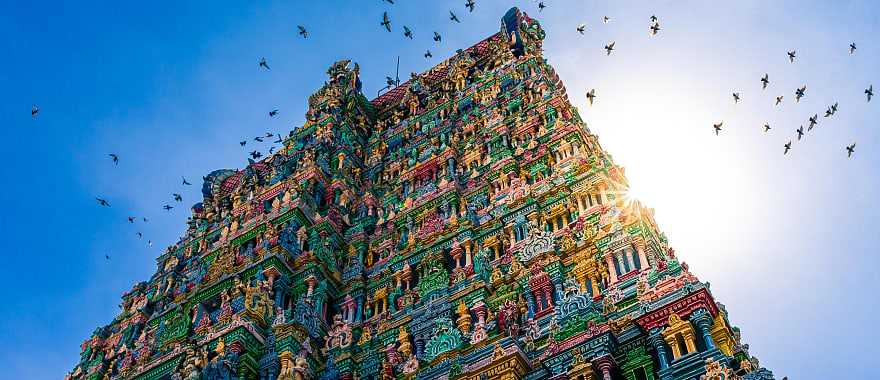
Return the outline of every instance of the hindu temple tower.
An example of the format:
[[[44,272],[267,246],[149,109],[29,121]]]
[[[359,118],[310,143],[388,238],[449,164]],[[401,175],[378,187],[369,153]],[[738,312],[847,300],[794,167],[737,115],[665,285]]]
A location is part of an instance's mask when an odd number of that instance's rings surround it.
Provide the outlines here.
[[[66,379],[206,380],[387,379],[558,379],[583,380],[773,379],[750,354],[724,308],[676,255],[653,219],[653,211],[627,196],[627,179],[570,103],[562,82],[541,54],[545,34],[538,22],[514,7],[501,20],[500,31],[370,101],[362,94],[358,66],[345,60],[331,65],[325,85],[309,98],[305,124],[290,133],[282,150],[239,170],[217,170],[204,177],[203,201],[193,206],[186,233],[157,259],[156,274],[124,294],[121,313],[82,344],[81,358]]]

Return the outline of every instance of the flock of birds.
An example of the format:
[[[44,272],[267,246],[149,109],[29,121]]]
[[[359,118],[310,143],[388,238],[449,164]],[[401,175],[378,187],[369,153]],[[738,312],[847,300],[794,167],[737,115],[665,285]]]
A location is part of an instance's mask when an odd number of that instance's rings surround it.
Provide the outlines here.
[[[239,145],[244,148],[249,142],[258,143],[269,141],[273,144],[283,144],[283,138],[281,134],[268,132],[263,135],[239,141]],[[649,37],[657,36],[661,30],[660,22],[657,16],[653,15],[649,17],[648,29]],[[393,31],[391,18],[386,10],[382,15],[379,26],[389,33]],[[172,202],[166,203],[160,208],[167,211],[174,209],[173,202],[182,203],[184,197],[179,193],[171,193]],[[799,102],[806,94],[807,87],[805,85],[795,89],[794,94],[795,102]],[[836,102],[827,108],[824,114],[825,119],[834,116],[839,108]],[[591,107],[598,97],[595,89],[590,89],[586,94],[586,99]],[[808,119],[807,132],[811,131],[818,123],[819,117],[817,113]],[[297,25],[297,35],[305,39],[309,38],[310,34],[306,27],[302,25]],[[414,31],[407,25],[402,25],[404,38],[414,39]],[[610,56],[615,50],[615,41],[611,41],[604,45],[606,56]],[[264,156],[259,150],[252,150],[248,161],[252,163]],[[258,67],[263,70],[271,71],[267,58],[263,57],[258,62]],[[390,76],[386,76],[386,89],[400,84],[399,79],[394,79]],[[765,74],[760,79],[762,90],[766,90],[770,84],[769,74]],[[468,12],[473,12],[476,6],[476,0],[466,0],[464,5]],[[724,121],[712,124],[715,135],[720,135],[723,129]],[[100,197],[95,197],[97,204],[102,207],[111,207],[110,203],[107,199]],[[787,51],[787,56],[790,63],[795,64],[797,57],[797,50]],[[449,21],[456,23],[462,22],[453,10],[449,10],[448,15]],[[127,221],[132,225],[140,219],[144,223],[148,222],[147,217],[140,217],[128,216]],[[869,85],[864,91],[868,103],[873,98],[873,86]],[[587,24],[581,23],[576,26],[575,31],[582,35],[587,31]],[[845,146],[848,158],[853,156],[855,150],[856,143]],[[802,124],[796,131],[796,140],[800,140],[806,135]],[[120,157],[115,152],[108,155],[113,164],[119,166]],[[36,119],[41,110],[35,103],[31,111],[32,118]],[[439,32],[433,31],[432,41],[440,43],[443,38]],[[735,104],[741,102],[742,96],[740,92],[733,92],[732,97]],[[783,145],[785,156],[792,148],[792,139]],[[855,54],[858,48],[854,42],[849,44],[849,55]],[[539,1],[537,6],[539,13],[548,7],[543,1]],[[273,108],[268,114],[271,119],[278,116],[280,111]],[[779,106],[783,101],[784,95],[775,96],[775,106]],[[766,122],[763,126],[763,130],[766,134],[773,128]],[[608,24],[612,19],[608,16],[602,16],[601,23]],[[428,48],[424,54],[425,59],[434,57]],[[192,184],[182,177],[182,186],[191,186]],[[137,230],[136,235],[139,239],[143,239],[143,233]],[[269,154],[274,153],[275,145],[269,147]],[[394,0],[381,0],[390,4],[394,4]],[[152,247],[152,241],[148,240],[148,246]],[[106,260],[110,259],[110,255],[105,255]]]
[[[649,33],[650,36],[656,36],[661,29],[658,17],[654,15],[650,16]],[[795,97],[795,102],[799,103],[802,98],[806,96],[807,87],[804,85],[795,89],[794,93]],[[835,102],[826,109],[824,116],[827,119],[837,113],[839,103]],[[591,89],[585,94],[588,103],[592,106],[597,98],[596,89]],[[808,118],[808,123],[807,132],[811,131],[818,123],[818,112],[812,116]],[[770,82],[768,73],[765,73],[760,79],[762,90],[766,90]],[[611,41],[603,47],[607,56],[610,56],[615,48],[615,42]],[[856,143],[855,142],[845,146],[847,157],[851,158],[855,151]],[[870,85],[863,91],[866,96],[866,101],[870,102],[873,96],[873,85]],[[788,61],[793,64],[797,57],[797,50],[787,51]],[[723,121],[712,125],[715,134],[720,136],[723,126]],[[802,139],[805,133],[803,125],[795,130],[798,141]],[[741,99],[741,93],[736,91],[732,93],[732,97],[734,104],[738,104]],[[784,150],[782,155],[786,155],[792,149],[792,142],[791,140],[783,145]],[[849,43],[849,54],[854,55],[857,49],[855,42]],[[576,29],[577,33],[584,34],[586,28],[586,24],[579,24]],[[779,106],[784,98],[783,94],[775,97],[775,106]],[[763,126],[764,133],[768,132],[773,128],[766,122]],[[607,16],[603,17],[603,23],[607,23],[611,19]]]

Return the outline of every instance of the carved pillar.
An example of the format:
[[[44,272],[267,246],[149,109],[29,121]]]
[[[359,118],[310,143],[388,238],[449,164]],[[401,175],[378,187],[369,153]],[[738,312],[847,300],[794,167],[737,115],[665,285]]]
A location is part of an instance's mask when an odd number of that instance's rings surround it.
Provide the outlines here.
[[[614,261],[611,254],[606,254],[605,256],[607,265],[609,269],[608,271],[610,275],[610,284],[616,283],[617,281],[617,273],[616,273]]]
[[[602,380],[612,380],[612,376],[611,371],[614,366],[614,362],[610,355],[605,355],[593,361],[594,366],[599,369],[599,371],[602,375]]]
[[[711,333],[712,320],[711,315],[705,308],[701,308],[694,311],[689,318],[692,324],[696,326],[702,338],[707,350],[712,350],[716,348]]]
[[[669,363],[667,357],[667,353],[666,349],[664,345],[665,341],[663,337],[660,332],[660,328],[655,328],[650,331],[649,340],[656,352],[658,357],[658,361],[660,365],[660,371],[668,368]]]

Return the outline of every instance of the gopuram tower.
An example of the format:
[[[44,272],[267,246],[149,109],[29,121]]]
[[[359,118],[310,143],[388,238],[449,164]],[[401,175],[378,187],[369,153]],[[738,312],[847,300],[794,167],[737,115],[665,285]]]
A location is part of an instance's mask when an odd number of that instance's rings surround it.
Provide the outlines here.
[[[358,66],[345,60],[331,65],[325,85],[309,98],[305,124],[290,133],[282,150],[239,170],[217,170],[204,177],[203,201],[194,205],[185,235],[158,258],[156,274],[124,294],[121,313],[82,344],[81,359],[65,379],[205,380],[388,379],[565,379],[576,380],[773,379],[772,374],[751,357],[723,307],[677,257],[653,219],[653,211],[627,197],[627,179],[572,107],[560,79],[542,57],[543,31],[538,22],[514,7],[502,18],[500,31],[371,101],[362,94]]]

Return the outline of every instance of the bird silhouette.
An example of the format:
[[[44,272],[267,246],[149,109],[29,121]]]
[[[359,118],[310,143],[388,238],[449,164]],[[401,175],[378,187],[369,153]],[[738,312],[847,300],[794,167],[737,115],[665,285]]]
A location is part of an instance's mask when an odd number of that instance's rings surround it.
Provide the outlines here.
[[[543,1],[542,1],[538,3],[538,6],[539,12],[543,11],[544,8],[546,8],[546,6]]]
[[[475,7],[475,1],[473,0],[467,0],[465,6],[465,7],[469,9],[469,12],[473,12],[473,11]]]
[[[800,99],[805,96],[806,85],[805,85],[795,90],[797,91],[795,92],[796,96],[796,102],[799,102]]]
[[[32,107],[31,114],[34,119],[36,118],[40,111],[40,109],[38,106],[34,104]]]
[[[809,120],[809,122],[808,131],[812,129],[818,122],[817,123],[818,116],[819,115],[815,114],[807,120]]]
[[[857,50],[856,45],[853,41],[849,46],[849,51],[850,55],[855,54],[853,53]]]
[[[736,105],[740,100],[740,94],[738,92],[734,92],[732,95],[735,103]]]
[[[837,111],[838,107],[838,103],[836,101],[831,107],[832,114],[835,114]]]
[[[151,240],[148,240],[148,247],[152,247],[153,244]]]
[[[302,36],[304,37],[302,38],[308,38],[309,33],[308,32],[305,27],[301,26],[303,25],[299,25],[297,26],[298,30],[298,34]]]
[[[426,50],[425,54],[424,52],[424,57],[427,58],[431,58],[432,56],[431,52],[429,51],[431,50]]]
[[[824,117],[827,118],[833,115],[833,112],[830,106],[829,108],[827,108],[825,112]]]
[[[796,130],[797,134],[797,139],[800,141],[804,134],[803,127],[802,125]]]
[[[270,117],[276,117],[279,112],[279,110],[278,109],[274,109],[268,112]]]
[[[390,87],[396,86],[397,81],[389,76],[386,76],[386,84],[389,88]]]
[[[867,102],[871,102],[870,101],[873,95],[873,86],[869,84],[869,88],[864,91],[867,97]]]
[[[259,142],[263,142],[265,140],[262,137],[258,136],[259,137],[255,137],[254,140],[255,141]]]
[[[460,21],[453,11],[450,10],[449,12],[450,18],[451,21],[455,21],[456,23],[460,23]]]
[[[117,155],[112,153],[108,154],[108,155],[111,159],[114,164],[117,165],[119,160]]]
[[[769,83],[769,76],[766,72],[765,75],[761,78],[762,86],[762,90],[767,88],[767,87]]]
[[[147,222],[149,221],[146,217],[142,217],[143,222]]]
[[[268,152],[270,153],[268,154],[273,154],[274,152],[275,147],[273,146],[274,147],[270,147]]]
[[[790,61],[790,63],[794,63],[796,56],[796,51],[795,50],[787,52],[788,57]]]
[[[608,16],[603,16],[603,20],[602,18],[604,24],[606,24],[612,19]]]
[[[778,106],[782,101],[784,97],[783,95],[779,95],[781,96],[777,96],[776,99],[775,105],[777,105]]]
[[[106,254],[105,253],[105,258],[106,260],[110,260],[110,256]]]
[[[792,142],[790,141],[785,144],[784,145],[785,150],[784,151],[784,155],[788,153],[788,152],[791,148],[791,146]]]
[[[606,56],[610,56],[610,55],[614,49],[615,43],[614,41],[613,41],[608,44],[606,44],[604,48],[606,51]]]
[[[764,127],[764,131],[765,133],[769,131],[771,128],[769,124],[770,123],[765,123],[763,127]]]
[[[650,22],[653,23],[657,22],[658,20],[658,19],[656,15],[652,15],[650,18]]]
[[[656,22],[650,26],[650,35],[652,36],[656,36],[661,29],[660,26],[659,22]]]
[[[136,232],[136,236],[137,234],[138,238],[142,238],[143,236],[144,235],[140,232]]]
[[[853,143],[853,144],[846,146],[847,154],[848,158],[851,157],[854,152],[854,151],[856,144],[857,143]]]
[[[192,184],[188,182],[185,177],[182,177],[182,185],[190,185]]]
[[[259,61],[259,65],[261,68],[265,68],[266,70],[270,70],[270,69],[267,63],[267,61],[264,57]]]
[[[244,140],[239,142],[240,146],[245,146],[247,144],[247,140]]]
[[[437,31],[433,32],[433,40],[436,42],[440,42],[442,41],[442,37]]]
[[[385,29],[389,32],[391,32],[391,24],[387,11],[383,13],[383,19],[380,25],[385,27]]]
[[[262,155],[260,152],[256,151],[252,151],[250,154],[253,159],[257,159],[263,156]]]
[[[167,211],[169,211],[174,208],[174,207],[167,204],[166,204],[162,207]]]
[[[586,96],[588,100],[590,105],[592,105],[596,97],[595,90],[596,89],[591,89],[590,91],[586,93]]]
[[[273,143],[283,143],[283,140],[281,135],[279,134],[277,134],[277,140],[273,141]]]
[[[410,39],[413,39],[413,35],[411,30],[406,26],[404,26],[404,36]]]
[[[585,31],[586,27],[586,25],[582,23],[578,25],[576,29],[577,31],[578,32],[583,35]]]
[[[136,217],[132,216],[128,216],[130,217],[127,217],[128,222],[133,224],[136,219]]]
[[[264,138],[270,138],[274,136],[274,134],[270,132],[266,132],[264,135]]]
[[[713,124],[713,126],[716,136],[719,135],[719,134],[722,129],[723,121],[717,124]]]
[[[107,200],[100,198],[97,197],[95,198],[99,205],[107,207],[110,207],[110,203]]]
[[[181,195],[177,193],[173,193],[173,199],[178,202],[182,202],[182,197]]]

